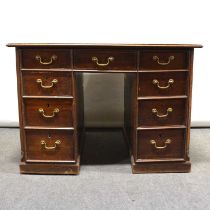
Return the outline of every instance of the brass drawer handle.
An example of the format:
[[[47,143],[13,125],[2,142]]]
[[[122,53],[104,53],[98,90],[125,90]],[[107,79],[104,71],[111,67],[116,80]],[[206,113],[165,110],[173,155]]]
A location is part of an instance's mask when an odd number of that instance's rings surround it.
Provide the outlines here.
[[[107,62],[108,63],[100,63],[98,62],[98,58],[96,57],[92,57],[92,61],[94,62],[99,66],[107,66],[111,63],[110,62],[114,60],[114,57],[108,57]]]
[[[168,146],[167,145],[171,143],[173,141],[171,139],[167,139],[164,144],[164,146],[157,146],[157,142],[154,140],[150,140],[150,143],[153,144],[156,149],[164,149]]]
[[[44,113],[44,109],[43,108],[39,108],[38,110],[40,114],[41,113],[43,117],[48,118],[52,118],[56,116],[54,115],[60,111],[58,108],[56,108],[53,110],[53,114],[51,115],[47,115]]]
[[[47,146],[46,142],[44,141],[46,140],[41,140],[40,144],[41,142],[41,146],[44,146],[44,149],[47,150],[53,150],[57,148],[58,147],[56,146],[61,144],[61,141],[60,140],[56,140],[54,144],[56,145],[54,146]]]
[[[57,85],[58,81],[57,79],[53,79],[51,82],[51,85],[46,86],[48,85],[43,85],[43,83],[42,79],[37,79],[36,82],[41,85],[42,88],[47,89],[52,88],[56,83]]]
[[[161,89],[168,89],[174,82],[174,80],[173,79],[169,79],[168,81],[168,85],[164,86],[160,86],[159,83],[160,82],[156,79],[155,78],[152,82],[155,86],[156,84],[158,88]]]
[[[153,60],[156,61],[157,61],[158,64],[161,65],[165,66],[166,65],[170,64],[171,61],[175,59],[175,57],[174,56],[170,56],[168,57],[168,61],[166,62],[160,62],[160,60],[158,56],[153,56]]]
[[[166,117],[170,114],[168,113],[173,111],[174,110],[170,107],[167,109],[167,113],[165,114],[161,114],[163,115],[158,114],[158,112],[156,108],[154,108],[152,109],[152,113],[154,113],[157,117],[162,118]]]
[[[39,64],[48,65],[52,64],[53,61],[57,59],[57,56],[56,55],[52,55],[50,59],[50,61],[46,62],[42,61],[42,59],[40,55],[36,55],[35,58],[37,60],[41,63]]]

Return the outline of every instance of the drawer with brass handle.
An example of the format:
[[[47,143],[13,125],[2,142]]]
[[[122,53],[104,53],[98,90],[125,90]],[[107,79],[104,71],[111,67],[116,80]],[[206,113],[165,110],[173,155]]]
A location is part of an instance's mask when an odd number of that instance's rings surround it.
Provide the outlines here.
[[[153,100],[150,99],[146,100],[139,100],[138,103],[139,114],[138,115],[138,125],[141,126],[161,126],[166,125],[164,126],[177,125],[185,125],[186,104],[186,99],[161,99]]]
[[[23,95],[26,96],[72,96],[72,72],[56,72],[36,71],[22,71]]]
[[[187,69],[188,67],[188,56],[187,51],[183,50],[160,50],[157,49],[153,50],[142,50],[140,53],[140,70],[170,70],[183,69]]]
[[[22,68],[31,69],[41,69],[60,68],[71,68],[71,52],[70,50],[60,49],[42,49],[36,48],[38,49],[26,49],[22,50],[22,62],[21,64]]]
[[[188,72],[175,72],[171,71],[169,72],[160,72],[162,73],[156,72],[150,72],[142,73],[144,72],[139,73],[139,77],[138,92],[139,97],[158,96],[182,96],[187,95],[188,79]]]
[[[40,99],[28,98],[24,100],[25,123],[26,126],[45,126],[49,127],[53,126],[58,127],[72,127],[73,125],[73,99]]]
[[[28,129],[25,131],[26,137],[26,149],[27,147],[26,160],[28,162],[69,162],[75,162],[75,142],[74,131],[62,130],[32,130]]]
[[[79,49],[81,50],[74,50],[73,60],[74,65],[74,69],[101,70],[137,70],[137,51],[131,50],[111,50],[105,49],[101,50],[93,49],[89,50],[83,49]]]
[[[137,134],[137,156],[136,158],[137,162],[158,161],[171,161],[171,159],[173,159],[179,161],[184,161],[185,155],[185,129],[156,129],[152,130],[139,130]]]

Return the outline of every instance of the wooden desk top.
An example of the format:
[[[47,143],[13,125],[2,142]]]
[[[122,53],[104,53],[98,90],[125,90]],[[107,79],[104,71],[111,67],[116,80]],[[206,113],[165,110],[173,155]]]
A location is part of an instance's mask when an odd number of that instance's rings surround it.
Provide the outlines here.
[[[162,47],[167,48],[165,47],[176,48],[202,48],[203,46],[199,44],[129,44],[123,43],[125,44],[116,43],[110,44],[112,43],[8,43],[7,46],[10,47],[74,47],[72,48],[81,47],[133,47],[148,48],[149,47],[153,48],[153,47],[157,48]]]

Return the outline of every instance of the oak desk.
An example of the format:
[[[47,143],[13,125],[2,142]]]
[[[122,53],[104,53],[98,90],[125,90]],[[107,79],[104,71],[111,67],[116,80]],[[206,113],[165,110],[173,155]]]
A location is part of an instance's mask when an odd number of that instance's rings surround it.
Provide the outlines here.
[[[190,120],[193,61],[193,50],[203,46],[186,44],[181,45],[173,44],[164,45],[156,44],[36,44],[16,43],[6,45],[16,48],[16,62],[18,86],[19,114],[21,149],[22,156],[20,166],[20,173],[57,174],[78,174],[80,169],[80,151],[83,140],[84,120],[83,90],[81,72],[125,73],[125,100],[124,129],[130,146],[131,162],[133,173],[159,172],[189,172],[191,165],[189,159]]]

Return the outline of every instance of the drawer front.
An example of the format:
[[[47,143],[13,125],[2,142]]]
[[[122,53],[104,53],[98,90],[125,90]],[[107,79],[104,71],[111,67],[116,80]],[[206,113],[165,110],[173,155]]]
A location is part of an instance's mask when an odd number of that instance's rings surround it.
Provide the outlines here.
[[[159,100],[142,100],[138,101],[139,112],[138,117],[138,124],[141,126],[153,126],[174,125],[185,125],[186,100],[184,99],[163,99]]]
[[[139,73],[139,81],[138,94],[140,97],[149,96],[176,96],[187,95],[187,91],[188,79],[187,74],[188,76],[188,72],[164,72],[158,73],[154,72],[150,73],[146,72],[148,73]]]
[[[72,72],[53,72],[33,71],[24,71],[22,72],[23,90],[23,95],[28,96],[72,96]]]
[[[65,162],[69,161],[71,162],[75,162],[75,139],[73,131],[57,130],[26,130],[26,161],[29,162]]]
[[[41,69],[60,68],[71,68],[71,55],[70,50],[58,49],[25,49],[23,50],[22,51],[22,68]]]
[[[57,127],[72,127],[73,125],[73,111],[72,113],[73,105],[73,99],[25,99],[24,102],[25,122],[25,126],[41,126],[52,127],[50,126]]]
[[[188,67],[188,60],[187,51],[181,50],[144,50],[140,52],[140,69],[145,70],[170,70],[183,69],[187,69]]]
[[[90,50],[83,49],[81,50],[74,50],[74,68],[77,69],[104,70],[137,70],[137,52],[135,51],[121,50],[98,50],[94,49]]]
[[[179,161],[184,161],[185,155],[185,129],[163,129],[159,130],[139,130],[137,134],[137,159],[136,157],[137,162],[151,161],[169,161],[172,159],[181,160]]]

